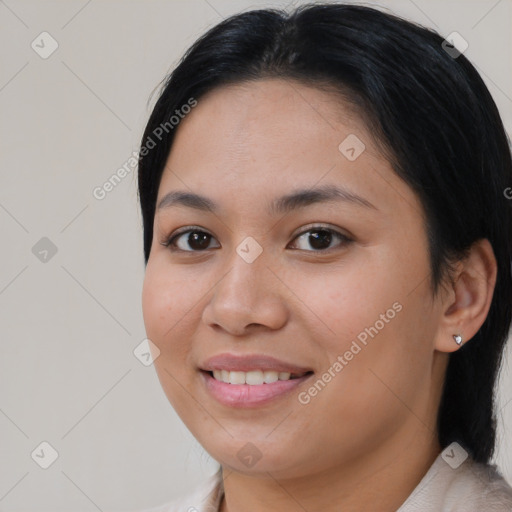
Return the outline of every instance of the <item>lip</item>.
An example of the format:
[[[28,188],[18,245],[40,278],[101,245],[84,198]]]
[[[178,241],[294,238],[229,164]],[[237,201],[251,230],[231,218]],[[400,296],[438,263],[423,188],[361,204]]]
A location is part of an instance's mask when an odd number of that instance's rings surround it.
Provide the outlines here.
[[[295,389],[314,375],[312,372],[300,377],[293,379],[273,382],[269,384],[255,385],[244,384],[240,385],[230,384],[218,381],[207,371],[201,369],[200,373],[204,383],[210,395],[220,403],[225,406],[246,409],[260,407],[276,400],[286,398]]]
[[[301,375],[312,371],[312,368],[303,367],[280,360],[273,357],[261,354],[239,355],[227,353],[222,353],[207,359],[204,363],[200,365],[200,369],[207,372],[215,370],[238,371],[242,371],[247,372],[253,370],[268,370],[280,372],[288,372],[295,375]]]
[[[228,407],[245,408],[259,407],[288,395],[295,389],[314,374],[311,368],[304,367],[262,354],[248,354],[244,355],[227,353],[222,353],[208,359],[200,365],[200,373],[206,388],[210,395],[220,403]],[[238,371],[248,372],[252,370],[272,371],[289,373],[298,377],[288,380],[279,380],[270,384],[252,385],[244,384],[240,385],[224,383],[216,380],[210,373],[215,370]]]

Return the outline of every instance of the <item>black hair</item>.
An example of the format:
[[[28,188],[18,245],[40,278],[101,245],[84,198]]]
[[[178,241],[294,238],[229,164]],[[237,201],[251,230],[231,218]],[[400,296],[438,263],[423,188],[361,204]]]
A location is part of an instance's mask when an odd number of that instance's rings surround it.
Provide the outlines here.
[[[143,135],[139,157],[138,183],[143,222],[145,264],[149,257],[153,236],[153,224],[159,185],[177,128],[169,124],[169,119],[185,105],[222,86],[269,78],[280,78],[320,87],[330,86],[359,107],[360,115],[389,159],[395,172],[414,190],[422,204],[429,244],[432,289],[434,294],[453,268],[452,263],[464,257],[474,242],[481,239],[490,240],[497,262],[497,280],[488,316],[474,338],[450,355],[437,420],[437,433],[442,449],[455,440],[478,462],[488,463],[494,452],[496,433],[495,386],[512,318],[512,200],[505,198],[512,185],[512,163],[509,142],[495,103],[477,71],[464,55],[449,51],[438,33],[377,9],[346,4],[304,4],[289,13],[278,9],[255,10],[232,16],[213,27],[192,45],[164,83]]]

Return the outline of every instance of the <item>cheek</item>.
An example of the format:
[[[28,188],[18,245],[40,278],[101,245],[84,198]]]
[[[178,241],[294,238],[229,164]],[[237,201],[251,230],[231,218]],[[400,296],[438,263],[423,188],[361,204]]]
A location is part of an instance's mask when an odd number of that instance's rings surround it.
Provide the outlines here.
[[[402,405],[414,403],[422,388],[416,384],[428,382],[431,356],[429,321],[432,321],[428,308],[429,290],[427,281],[411,291],[413,281],[409,267],[402,266],[397,269],[390,265],[385,272],[365,266],[363,271],[344,274],[336,280],[327,281],[317,290],[318,296],[311,303],[321,305],[320,311],[324,312],[323,318],[335,334],[322,339],[328,359],[327,368],[332,368],[338,357],[342,357],[342,369],[337,365],[338,370],[324,397],[327,403],[336,403],[342,413],[352,415],[356,421],[369,413],[381,418],[383,424],[389,420],[388,427],[409,411]]]
[[[300,293],[307,298],[307,305],[311,304],[316,315],[330,330],[323,330],[327,334],[315,340],[324,354],[324,364],[328,369],[337,361],[338,355],[343,357],[343,369],[336,373],[345,377],[336,379],[337,384],[330,386],[333,390],[344,381],[343,387],[348,386],[353,393],[366,393],[370,404],[382,392],[386,395],[386,389],[376,375],[392,382],[402,379],[408,382],[413,379],[415,372],[421,373],[428,361],[428,344],[422,344],[418,338],[418,328],[425,319],[425,303],[423,286],[416,290],[418,294],[411,294],[411,279],[407,267],[396,268],[391,265],[382,267],[383,258],[378,258],[379,265],[362,265],[343,269],[324,277],[304,281],[305,287]]]
[[[194,307],[201,296],[196,290],[193,282],[179,277],[179,273],[173,271],[169,268],[164,268],[154,263],[148,262],[142,290],[142,312],[147,335],[158,347],[163,355],[172,350],[174,356],[178,339],[182,337],[195,313]],[[185,349],[183,342],[178,346]]]
[[[361,265],[357,268],[347,268],[333,274],[329,277],[315,283],[310,283],[308,296],[312,297],[312,303],[318,305],[319,315],[334,332],[333,336],[338,340],[339,349],[343,348],[343,340],[347,341],[354,338],[366,328],[372,325],[379,319],[380,315],[390,309],[398,297],[397,289],[399,284],[396,279],[391,278],[389,271],[385,273],[368,265]]]
[[[190,401],[189,394],[183,391],[183,386],[190,387],[186,384],[191,377],[190,370],[191,343],[187,341],[193,338],[194,322],[197,322],[197,310],[193,307],[201,296],[191,292],[192,288],[178,278],[178,273],[172,271],[168,266],[157,265],[154,261],[147,264],[142,293],[142,311],[147,337],[159,348],[159,355],[154,361],[154,366],[162,388],[171,404],[180,416],[184,416]]]

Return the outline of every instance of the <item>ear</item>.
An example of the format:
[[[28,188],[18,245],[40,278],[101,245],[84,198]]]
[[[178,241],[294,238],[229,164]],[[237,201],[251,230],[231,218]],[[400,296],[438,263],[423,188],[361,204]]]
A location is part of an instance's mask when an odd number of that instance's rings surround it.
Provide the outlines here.
[[[446,292],[443,296],[441,308],[441,315],[435,341],[435,348],[442,352],[452,352],[460,348],[453,336],[461,336],[463,344],[467,343],[478,331],[486,319],[491,304],[495,286],[497,273],[497,264],[491,244],[487,239],[481,239],[474,243],[467,258],[458,263],[456,273],[453,279],[453,284],[449,284]]]

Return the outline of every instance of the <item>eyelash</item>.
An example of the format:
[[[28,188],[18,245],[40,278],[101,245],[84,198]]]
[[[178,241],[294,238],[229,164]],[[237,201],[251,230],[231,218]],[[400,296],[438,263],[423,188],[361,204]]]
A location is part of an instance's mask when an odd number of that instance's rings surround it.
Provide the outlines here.
[[[181,236],[188,233],[203,233],[214,238],[210,233],[197,226],[188,226],[177,231],[160,243],[165,247],[169,248],[170,252],[195,253],[202,253],[207,251],[208,249],[199,251],[193,250],[183,250],[176,247],[175,241]],[[293,239],[294,241],[303,235],[312,232],[327,232],[342,241],[341,246],[350,244],[353,240],[347,236],[337,231],[322,225],[314,225],[297,234]],[[316,253],[329,253],[337,248],[331,248],[316,250],[305,250],[305,252]]]

